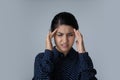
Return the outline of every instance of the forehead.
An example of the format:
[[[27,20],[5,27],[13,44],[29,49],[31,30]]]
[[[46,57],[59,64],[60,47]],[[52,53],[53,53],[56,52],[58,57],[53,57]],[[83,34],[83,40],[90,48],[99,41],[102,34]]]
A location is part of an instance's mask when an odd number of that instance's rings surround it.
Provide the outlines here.
[[[57,32],[68,33],[69,32],[73,32],[73,27],[72,27],[68,25],[59,25],[57,28]]]

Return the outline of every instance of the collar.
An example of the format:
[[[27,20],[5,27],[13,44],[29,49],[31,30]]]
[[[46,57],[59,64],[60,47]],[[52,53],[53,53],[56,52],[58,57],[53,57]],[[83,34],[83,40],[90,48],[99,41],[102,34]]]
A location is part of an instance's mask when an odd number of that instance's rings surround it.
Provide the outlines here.
[[[73,59],[77,56],[77,52],[73,49],[73,46],[65,57],[64,54],[60,52],[56,49],[56,47],[55,45],[53,49],[54,57],[55,58],[68,58],[72,60]]]

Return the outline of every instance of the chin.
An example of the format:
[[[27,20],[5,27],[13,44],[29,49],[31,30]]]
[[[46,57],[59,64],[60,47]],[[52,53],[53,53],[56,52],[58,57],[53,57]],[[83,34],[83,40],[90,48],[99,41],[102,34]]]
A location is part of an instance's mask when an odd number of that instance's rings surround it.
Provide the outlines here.
[[[72,48],[71,47],[67,47],[65,48],[61,46],[56,46],[59,51],[64,52],[70,52],[68,51]]]
[[[60,50],[63,52],[69,52],[70,49],[68,47],[67,49],[63,48]]]

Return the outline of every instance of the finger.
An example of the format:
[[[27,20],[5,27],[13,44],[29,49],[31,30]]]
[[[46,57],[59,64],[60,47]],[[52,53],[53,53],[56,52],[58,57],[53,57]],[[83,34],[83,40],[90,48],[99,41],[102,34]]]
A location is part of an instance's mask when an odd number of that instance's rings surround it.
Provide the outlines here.
[[[78,30],[77,29],[76,34],[81,37],[82,37],[82,35],[80,31]]]
[[[80,34],[78,30],[74,29],[75,34],[76,38],[79,38]]]
[[[57,31],[57,29],[56,29],[52,32],[51,31],[51,36],[52,38]]]
[[[75,28],[73,29],[76,34],[76,29]]]
[[[83,38],[83,37],[79,30],[74,30],[75,32],[76,41],[82,40]]]
[[[74,29],[74,31],[76,39],[76,44],[78,44],[79,36],[77,31],[79,30]]]
[[[79,30],[76,31],[77,35],[80,35],[81,34]]]
[[[48,34],[47,33],[47,38],[49,38],[51,34],[50,30]]]
[[[77,32],[76,31],[78,30],[74,29],[75,36],[77,36]]]

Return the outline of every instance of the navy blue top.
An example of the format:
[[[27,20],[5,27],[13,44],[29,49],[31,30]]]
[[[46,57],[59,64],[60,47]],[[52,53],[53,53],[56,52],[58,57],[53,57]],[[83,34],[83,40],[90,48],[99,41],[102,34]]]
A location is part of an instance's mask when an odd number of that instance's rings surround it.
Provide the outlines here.
[[[41,53],[38,54],[35,59],[34,68],[34,75],[33,80],[97,80],[95,76],[96,74],[96,70],[94,69],[92,61],[89,55],[88,56],[88,52],[83,53],[79,53],[77,52],[72,48],[66,56],[62,55],[64,54],[60,52],[54,47],[55,48],[51,51],[46,49],[45,52]]]

